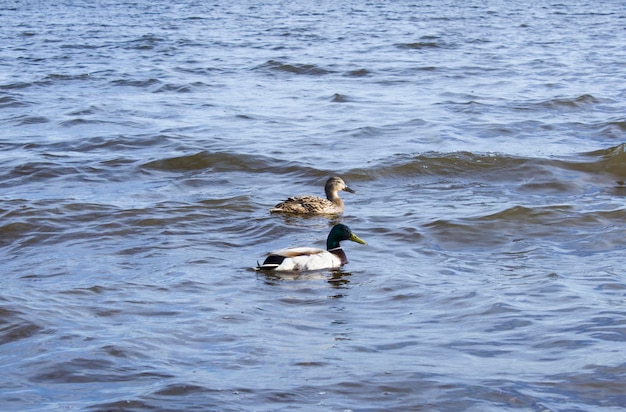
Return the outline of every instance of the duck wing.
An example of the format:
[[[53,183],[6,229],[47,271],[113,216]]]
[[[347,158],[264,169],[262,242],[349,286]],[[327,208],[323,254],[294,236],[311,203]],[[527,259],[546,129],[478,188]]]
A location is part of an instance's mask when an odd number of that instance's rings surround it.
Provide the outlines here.
[[[333,214],[342,212],[338,206],[329,200],[315,196],[309,195],[301,196],[291,197],[270,209],[271,213],[281,212],[282,213],[307,214]]]
[[[327,252],[326,250],[320,248],[308,247],[296,247],[294,248],[287,248],[274,251],[269,253],[269,256],[276,255],[284,257],[288,257],[291,258],[299,256],[310,256]]]

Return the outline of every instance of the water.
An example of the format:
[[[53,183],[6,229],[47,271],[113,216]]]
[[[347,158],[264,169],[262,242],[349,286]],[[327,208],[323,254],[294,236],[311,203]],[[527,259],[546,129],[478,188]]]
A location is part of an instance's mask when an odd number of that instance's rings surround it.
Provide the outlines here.
[[[0,401],[6,411],[72,410],[361,411],[417,410],[456,411],[618,411],[626,407],[626,282],[624,276],[626,170],[625,131],[626,8],[623,1],[437,2],[180,2],[111,0],[48,2],[17,0],[0,5],[0,123],[4,132],[0,144],[0,254],[3,264],[0,298]],[[344,245],[351,263],[340,271],[269,276],[252,269],[268,250],[293,245],[323,245],[332,220],[269,215],[268,208],[289,195],[323,193],[323,183],[331,175],[341,175],[359,194],[344,194],[346,214],[340,219],[369,243]]]

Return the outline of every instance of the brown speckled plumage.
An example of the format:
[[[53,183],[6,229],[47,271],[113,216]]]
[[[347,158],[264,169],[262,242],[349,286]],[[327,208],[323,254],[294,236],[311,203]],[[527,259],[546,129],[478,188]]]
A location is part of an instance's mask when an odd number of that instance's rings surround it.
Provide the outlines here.
[[[341,214],[344,210],[344,204],[342,200],[338,195],[338,191],[342,190],[352,193],[356,193],[354,190],[350,189],[340,177],[332,177],[326,182],[325,189],[327,199],[311,195],[291,197],[270,209],[270,213],[279,213],[302,214],[310,215],[329,214]]]

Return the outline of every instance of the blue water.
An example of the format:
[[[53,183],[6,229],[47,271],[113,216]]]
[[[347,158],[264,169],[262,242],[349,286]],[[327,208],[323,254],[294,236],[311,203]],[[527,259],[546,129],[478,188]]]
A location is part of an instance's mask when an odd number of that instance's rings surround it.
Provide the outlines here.
[[[501,1],[437,2],[240,2],[228,3],[144,1],[48,2],[17,0],[0,4],[0,126],[0,257],[3,263],[0,293],[0,401],[6,411],[68,410],[363,411],[618,411],[626,407],[626,286],[624,268],[626,205],[625,2],[533,1],[522,4]],[[341,270],[273,275],[252,270],[267,251],[288,246],[323,246],[330,226],[338,221],[346,224],[369,244],[344,244],[350,263]],[[338,218],[269,215],[268,209],[290,195],[322,194],[325,180],[339,174],[358,194],[342,193],[347,211]]]

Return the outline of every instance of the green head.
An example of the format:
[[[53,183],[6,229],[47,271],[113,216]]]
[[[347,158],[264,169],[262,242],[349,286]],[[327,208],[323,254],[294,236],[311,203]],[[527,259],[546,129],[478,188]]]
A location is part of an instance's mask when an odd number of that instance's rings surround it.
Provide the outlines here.
[[[343,224],[336,224],[331,230],[328,236],[327,241],[327,250],[334,249],[340,247],[340,242],[344,240],[350,240],[362,244],[366,244],[366,242],[361,239],[351,231],[349,227]]]

